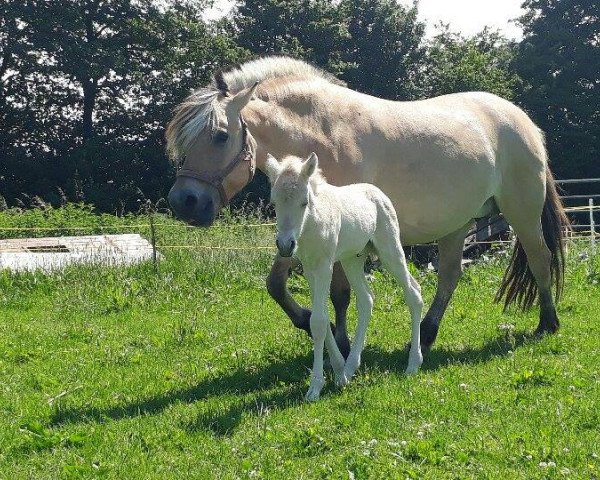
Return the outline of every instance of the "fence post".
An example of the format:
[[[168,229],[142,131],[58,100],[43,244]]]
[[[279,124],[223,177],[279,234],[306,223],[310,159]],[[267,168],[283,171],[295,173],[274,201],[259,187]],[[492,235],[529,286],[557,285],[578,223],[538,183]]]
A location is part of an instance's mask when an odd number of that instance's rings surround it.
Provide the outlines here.
[[[592,258],[595,254],[595,233],[594,210],[594,202],[591,197],[589,200],[589,207],[590,229],[590,255]]]
[[[156,246],[156,228],[155,224],[154,219],[155,206],[147,199],[146,207],[149,221],[151,239],[152,251],[152,255],[153,265],[155,273],[158,273],[159,269],[158,262],[158,258]]]

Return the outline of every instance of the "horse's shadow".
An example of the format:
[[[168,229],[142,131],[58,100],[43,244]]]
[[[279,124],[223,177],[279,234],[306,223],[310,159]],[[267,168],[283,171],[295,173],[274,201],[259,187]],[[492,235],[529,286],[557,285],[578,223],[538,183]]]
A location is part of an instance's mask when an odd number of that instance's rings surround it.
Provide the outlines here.
[[[101,409],[81,408],[61,409],[52,416],[50,425],[57,426],[72,423],[93,421],[99,423],[144,415],[159,414],[173,404],[180,402],[191,404],[200,401],[233,394],[245,397],[223,407],[219,406],[199,414],[196,419],[184,424],[184,428],[193,431],[204,430],[220,436],[231,434],[240,423],[244,414],[258,416],[270,411],[282,410],[302,403],[302,394],[306,387],[306,380],[312,356],[308,354],[292,356],[277,360],[260,369],[251,371],[240,368],[232,373],[204,380],[192,387],[176,390],[153,396],[124,405]],[[424,371],[436,370],[450,364],[478,364],[496,357],[504,356],[530,339],[532,335],[523,332],[492,339],[478,348],[455,349],[442,347],[433,349],[426,357],[422,367]],[[363,352],[363,365],[371,371],[390,371],[403,372],[408,356],[406,349],[400,349],[390,352],[371,346]],[[331,394],[333,388],[329,387],[324,393]]]

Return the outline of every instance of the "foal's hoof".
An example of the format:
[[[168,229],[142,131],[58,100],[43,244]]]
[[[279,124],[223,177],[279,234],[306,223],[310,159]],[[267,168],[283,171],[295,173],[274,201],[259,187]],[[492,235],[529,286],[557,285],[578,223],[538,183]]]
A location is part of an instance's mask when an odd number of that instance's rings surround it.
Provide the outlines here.
[[[335,385],[338,387],[343,387],[348,384],[349,379],[347,377],[344,371],[343,371],[339,374],[335,373],[334,375],[335,379]]]

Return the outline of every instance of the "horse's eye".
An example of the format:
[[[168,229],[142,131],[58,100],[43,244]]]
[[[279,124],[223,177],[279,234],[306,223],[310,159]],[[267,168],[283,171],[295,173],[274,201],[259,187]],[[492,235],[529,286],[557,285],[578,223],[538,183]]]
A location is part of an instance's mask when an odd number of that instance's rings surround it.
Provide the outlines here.
[[[229,137],[228,133],[225,131],[221,130],[217,132],[216,133],[214,137],[214,142],[219,145],[222,145],[226,143]]]

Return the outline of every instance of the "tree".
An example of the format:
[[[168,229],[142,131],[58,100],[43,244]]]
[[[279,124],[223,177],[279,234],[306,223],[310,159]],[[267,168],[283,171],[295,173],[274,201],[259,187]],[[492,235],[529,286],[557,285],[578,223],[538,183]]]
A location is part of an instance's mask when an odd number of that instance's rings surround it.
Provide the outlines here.
[[[324,68],[329,68],[335,72],[339,67],[337,54],[341,40],[347,36],[346,28],[339,19],[335,5],[328,0],[246,0],[234,11],[231,30],[237,44],[252,53],[261,55],[272,54],[284,54],[310,61]]]
[[[3,18],[0,40],[21,34],[26,53],[19,62],[15,53],[10,58],[21,92],[4,97],[8,100],[0,107],[3,117],[10,118],[16,132],[11,140],[12,152],[7,152],[0,168],[0,191],[10,200],[22,192],[40,194],[51,200],[57,196],[56,187],[61,187],[71,199],[80,199],[80,194],[105,210],[135,207],[139,187],[150,197],[164,196],[172,178],[172,168],[164,154],[163,130],[172,109],[191,89],[207,82],[214,69],[236,60],[241,51],[227,37],[205,24],[201,17],[204,1],[178,0],[162,6],[150,0],[27,0],[11,3],[11,9]],[[19,25],[17,31],[9,30],[10,25]]]
[[[518,55],[515,61],[515,67],[525,83],[519,99],[545,133],[555,174],[562,177],[600,177],[600,10],[597,0],[526,0],[523,5],[528,11],[520,20],[525,36],[519,47]]]
[[[513,99],[520,84],[520,79],[511,65],[515,54],[515,45],[509,42],[498,33],[485,29],[480,33],[470,38],[465,38],[459,34],[451,32],[447,25],[442,25],[441,30],[433,39],[428,48],[426,74],[426,86],[427,96],[433,96],[456,92],[473,91],[483,91],[490,92],[510,100]]]
[[[342,0],[339,6],[340,14],[349,33],[340,47],[340,57],[345,67],[341,75],[350,87],[369,94],[394,100],[402,99],[407,100],[420,96],[420,87],[425,51],[422,44],[425,25],[417,20],[417,7],[407,8],[392,0]]]

